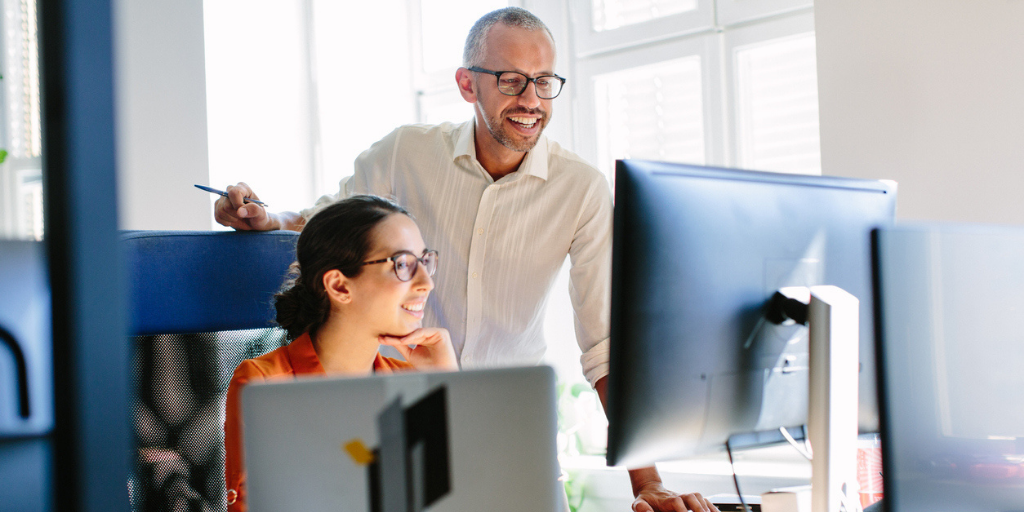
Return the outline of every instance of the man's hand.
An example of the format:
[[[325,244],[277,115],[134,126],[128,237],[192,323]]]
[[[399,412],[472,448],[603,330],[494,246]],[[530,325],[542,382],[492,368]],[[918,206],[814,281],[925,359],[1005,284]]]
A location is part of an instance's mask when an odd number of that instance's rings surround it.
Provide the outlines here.
[[[458,369],[456,357],[450,338],[449,332],[442,328],[419,328],[403,337],[398,337],[382,335],[378,338],[381,344],[395,347],[406,360],[416,368],[426,367],[441,370],[449,370],[453,371]]]
[[[215,202],[214,211],[215,219],[219,224],[239,230],[245,230],[268,231],[282,228],[280,222],[260,205],[252,203],[245,203],[243,198],[260,199],[245,182],[236,185],[227,187],[225,191],[229,196],[220,198]]]
[[[628,471],[635,500],[632,505],[632,511],[637,512],[719,512],[715,506],[698,493],[686,494],[677,494],[665,488],[655,466],[630,469]],[[607,411],[607,375],[598,380],[595,384],[595,388],[603,405]]]
[[[632,506],[633,512],[718,512],[718,508],[698,493],[680,495],[668,490],[659,482],[652,482],[641,487]]]

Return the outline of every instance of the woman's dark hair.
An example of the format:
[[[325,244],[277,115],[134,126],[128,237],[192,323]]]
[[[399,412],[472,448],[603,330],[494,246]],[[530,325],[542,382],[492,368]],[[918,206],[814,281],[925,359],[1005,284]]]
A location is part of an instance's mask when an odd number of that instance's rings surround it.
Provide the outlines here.
[[[281,291],[275,295],[276,323],[286,330],[290,339],[294,339],[308,331],[312,337],[327,320],[331,310],[331,306],[323,284],[324,273],[337,268],[347,277],[356,277],[362,272],[364,259],[370,249],[370,233],[386,217],[397,213],[412,217],[405,209],[386,199],[369,195],[358,195],[334,203],[319,211],[307,221],[298,239],[296,252],[297,260],[290,266],[289,277]]]

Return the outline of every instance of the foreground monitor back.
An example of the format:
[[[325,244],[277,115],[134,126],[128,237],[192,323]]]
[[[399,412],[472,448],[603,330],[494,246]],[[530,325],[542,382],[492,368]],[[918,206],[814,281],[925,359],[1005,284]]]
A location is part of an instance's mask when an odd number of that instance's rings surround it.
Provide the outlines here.
[[[880,389],[881,393],[884,491],[889,510],[901,512],[957,510],[1024,511],[1024,268],[1024,229],[983,226],[916,225],[880,230],[875,237]]]
[[[872,326],[870,231],[893,222],[897,190],[892,182],[740,171],[644,161],[617,161],[613,260],[608,463],[632,465],[686,457],[700,452],[721,449],[729,436],[806,424],[808,371],[807,328],[799,325],[776,325],[764,320],[765,303],[777,289],[792,286],[837,285],[861,300],[861,324]],[[877,430],[871,329],[861,330],[860,429]]]

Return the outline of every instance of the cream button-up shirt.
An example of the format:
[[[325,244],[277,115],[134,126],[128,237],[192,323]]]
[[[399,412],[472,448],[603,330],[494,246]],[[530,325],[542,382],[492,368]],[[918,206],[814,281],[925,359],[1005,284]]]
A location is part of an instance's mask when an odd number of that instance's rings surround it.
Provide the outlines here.
[[[372,194],[392,199],[407,209],[416,219],[428,247],[439,251],[439,265],[425,312],[424,325],[448,328],[462,369],[539,364],[547,348],[542,326],[548,293],[567,255],[570,259],[570,297],[574,310],[576,339],[583,353],[581,360],[586,378],[593,384],[608,373],[612,215],[611,193],[605,176],[582,159],[542,136],[516,171],[495,182],[475,157],[474,120],[462,124],[410,125],[396,129],[356,158],[354,175],[341,180],[339,194],[321,197],[314,208],[301,212],[307,219],[317,208],[354,194]]]

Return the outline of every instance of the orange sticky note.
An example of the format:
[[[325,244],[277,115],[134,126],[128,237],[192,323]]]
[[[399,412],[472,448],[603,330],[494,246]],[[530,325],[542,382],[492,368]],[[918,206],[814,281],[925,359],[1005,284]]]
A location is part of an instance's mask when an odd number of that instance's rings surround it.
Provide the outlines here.
[[[374,455],[359,439],[354,439],[342,446],[357,465],[368,465],[374,461]]]

